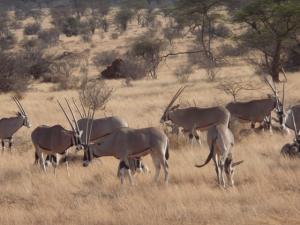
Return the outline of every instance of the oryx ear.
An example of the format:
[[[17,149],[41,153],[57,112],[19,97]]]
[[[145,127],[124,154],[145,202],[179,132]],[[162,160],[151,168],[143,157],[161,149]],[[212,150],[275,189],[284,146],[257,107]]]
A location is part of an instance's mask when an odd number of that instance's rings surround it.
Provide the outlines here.
[[[172,107],[171,107],[170,111],[175,109],[179,108],[180,105],[178,104],[176,105]]]
[[[236,162],[232,163],[232,167],[234,167],[244,162],[244,160],[243,160]]]

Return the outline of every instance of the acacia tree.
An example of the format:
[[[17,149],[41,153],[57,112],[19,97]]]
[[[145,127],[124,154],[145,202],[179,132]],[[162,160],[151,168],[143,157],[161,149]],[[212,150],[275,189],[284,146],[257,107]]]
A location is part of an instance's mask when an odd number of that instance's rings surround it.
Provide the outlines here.
[[[246,25],[246,30],[239,37],[241,44],[245,45],[250,49],[258,50],[261,54],[262,58],[261,62],[255,62],[259,65],[259,69],[270,74],[275,82],[279,82],[279,75],[282,65],[286,59],[286,53],[296,41],[296,34],[300,29],[300,0],[252,0],[235,12],[234,20],[242,24]]]
[[[213,43],[216,38],[219,37],[221,24],[220,21],[223,17],[220,12],[219,8],[223,3],[223,1],[217,0],[177,0],[172,7],[165,11],[165,14],[173,18],[177,29],[179,28],[187,34],[192,34],[195,38],[195,42],[200,53],[201,60],[198,60],[206,69],[209,79],[212,80],[215,78],[215,68],[218,66],[219,62],[217,55],[217,53],[213,47]]]

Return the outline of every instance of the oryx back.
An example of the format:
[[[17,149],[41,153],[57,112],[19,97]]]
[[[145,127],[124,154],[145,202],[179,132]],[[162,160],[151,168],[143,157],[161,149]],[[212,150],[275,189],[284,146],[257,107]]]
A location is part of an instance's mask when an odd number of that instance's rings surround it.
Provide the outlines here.
[[[169,115],[170,119],[176,124],[177,124],[182,127],[186,130],[191,130],[195,129],[206,130],[211,127],[220,124],[228,124],[230,116],[230,114],[226,108],[219,106],[216,107],[204,108],[195,107],[191,107],[182,109],[178,109],[170,112]]]
[[[271,98],[267,98],[267,99],[254,100],[247,102],[232,102],[226,105],[226,107],[230,112],[231,116],[237,118],[241,120],[255,122],[262,122],[265,118],[265,117],[269,115],[276,106],[276,105],[275,101]]]
[[[62,154],[64,154],[67,149],[73,145],[72,142],[72,135],[73,137],[72,131],[69,131],[65,129],[60,125],[56,125],[51,127],[47,126],[41,126],[37,127],[32,133],[31,136],[33,144],[41,150],[45,151],[49,151],[49,153],[53,154],[57,153]]]
[[[127,122],[122,119],[118,117],[113,116],[111,117],[101,118],[93,120],[93,124],[92,128],[90,141],[93,142],[106,136],[110,134],[119,128],[128,127],[128,126]],[[78,120],[79,129],[83,131],[83,139],[87,138],[86,137],[86,129],[87,119],[86,118]]]

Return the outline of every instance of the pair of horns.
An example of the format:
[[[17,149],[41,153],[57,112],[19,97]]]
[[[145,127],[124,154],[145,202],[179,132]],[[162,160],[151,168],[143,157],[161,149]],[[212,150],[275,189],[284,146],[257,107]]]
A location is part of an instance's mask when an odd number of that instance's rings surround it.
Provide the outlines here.
[[[87,119],[86,124],[86,132],[85,139],[86,137],[85,144],[88,145],[89,145],[90,140],[93,126],[94,116],[95,112],[95,108],[94,106],[91,110],[91,105],[88,110],[88,113],[86,119]]]
[[[80,110],[77,104],[76,103],[75,99],[73,97],[72,99],[73,103],[75,107],[81,118],[82,119],[87,118],[89,116],[86,112],[86,110],[82,101],[81,98],[79,98],[81,107],[82,109],[82,113]]]
[[[25,117],[27,115],[24,109],[19,101],[16,97],[13,97],[13,99],[18,107],[22,115],[23,114]]]
[[[171,108],[174,103],[178,98],[187,86],[188,85],[181,87],[176,93],[173,97],[168,105],[165,110],[166,113],[170,108]]]
[[[291,113],[293,122],[295,137],[297,140],[298,132],[297,125],[296,124],[293,110],[291,108]]]
[[[69,123],[71,127],[74,132],[79,133],[80,130],[76,119],[75,114],[74,114],[72,109],[71,108],[69,103],[67,99],[65,97],[65,100],[70,111],[73,119],[73,124],[70,118],[59,101],[58,99],[57,101],[58,103],[63,112]]]

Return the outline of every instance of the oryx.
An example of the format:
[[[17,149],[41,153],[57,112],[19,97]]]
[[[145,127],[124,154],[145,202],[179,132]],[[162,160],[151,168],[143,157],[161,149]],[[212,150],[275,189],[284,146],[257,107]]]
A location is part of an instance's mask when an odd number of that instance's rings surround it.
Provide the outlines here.
[[[35,161],[36,165],[40,160],[41,165],[42,165],[45,172],[46,172],[45,158],[44,154],[47,156],[52,156],[56,157],[56,162],[54,166],[54,173],[56,173],[56,168],[59,163],[59,159],[63,156],[65,156],[65,160],[68,174],[69,174],[68,165],[68,149],[73,146],[76,146],[77,151],[78,150],[82,149],[82,142],[81,140],[83,132],[79,129],[75,116],[71,109],[68,103],[68,106],[71,112],[73,118],[74,124],[71,121],[69,117],[59,101],[58,102],[59,105],[67,119],[72,129],[72,131],[67,130],[60,125],[55,125],[50,127],[45,125],[37,127],[32,133],[31,136],[32,142],[35,148]]]
[[[119,117],[115,116],[111,116],[109,117],[94,119],[91,133],[90,142],[101,141],[101,138],[107,136],[117,129],[125,127],[128,127],[128,123],[123,119]],[[81,118],[77,121],[79,128],[79,129],[83,131],[83,137],[82,135],[83,140],[85,140],[87,131],[86,133],[86,126],[88,118],[88,116],[83,104],[81,100],[80,101],[82,109],[82,112],[81,112],[74,99],[72,99],[75,107]]]
[[[163,123],[170,121],[178,126],[183,128],[183,132],[189,134],[189,138],[192,139],[194,136],[199,142],[199,136],[197,131],[206,130],[211,127],[219,124],[223,124],[226,126],[228,126],[230,115],[229,111],[224,107],[220,106],[206,108],[192,107],[178,109],[179,105],[173,106],[173,105],[176,100],[180,95],[186,86],[179,89],[170,102],[166,108],[161,118],[160,122]]]
[[[298,130],[300,127],[300,105],[293,105],[287,112],[285,118],[285,126],[295,131],[295,126],[298,128]],[[294,127],[294,122],[296,123]],[[294,121],[293,120],[293,115],[294,117]],[[297,129],[297,134],[299,131],[299,130],[298,131]]]
[[[23,126],[30,128],[31,126],[28,116],[25,111],[18,99],[14,96],[13,99],[18,107],[19,111],[15,117],[5,118],[0,119],[0,136],[2,147],[2,151],[4,151],[5,145],[4,141],[7,140],[9,141],[9,149],[11,150],[13,138],[13,135]]]
[[[168,138],[160,129],[152,127],[140,129],[125,128],[121,128],[115,131],[111,134],[103,139],[104,140],[100,143],[89,144],[89,138],[87,138],[85,145],[84,144],[85,149],[83,161],[83,166],[88,166],[91,160],[95,158],[106,156],[112,156],[120,160],[121,163],[126,165],[127,168],[123,167],[127,172],[129,176],[130,183],[132,183],[131,171],[129,165],[129,160],[138,158],[150,154],[152,158],[153,162],[155,166],[156,172],[154,179],[156,182],[158,179],[161,166],[163,167],[165,174],[165,182],[168,182],[168,165],[167,161],[169,157],[168,144]],[[90,123],[87,123],[87,129],[90,133],[92,125],[93,116]],[[124,180],[124,172],[121,175],[121,184]]]
[[[244,161],[233,162],[232,148],[234,144],[234,138],[232,133],[228,127],[222,124],[209,128],[207,135],[207,141],[210,151],[210,152],[204,164],[200,165],[196,165],[196,167],[202,167],[209,163],[212,158],[215,164],[215,168],[219,185],[223,185],[224,189],[226,185],[224,177],[224,171],[226,175],[228,181],[233,187],[234,183],[233,177],[234,173],[234,167],[238,165]]]
[[[295,114],[298,112],[299,114],[300,110],[300,105],[298,105],[293,107],[288,111],[287,116],[287,122],[286,120],[287,127],[288,127],[294,131],[295,138],[294,139],[292,144],[286,144],[282,147],[281,152],[284,156],[288,156],[292,157],[296,156],[300,157],[300,138],[299,131],[300,115],[298,114],[299,115]]]
[[[142,162],[141,158],[137,158],[133,159],[129,158],[128,161],[128,165],[123,161],[120,162],[118,167],[117,174],[117,175],[120,179],[125,176],[128,171],[129,168],[132,176],[133,175],[136,173],[149,173],[149,170],[147,166]]]
[[[251,123],[251,128],[255,128],[255,123],[260,123],[267,122],[271,131],[272,128],[271,123],[272,119],[271,114],[274,109],[277,116],[278,121],[283,129],[285,129],[284,118],[285,114],[284,113],[284,101],[285,83],[283,83],[283,87],[282,100],[280,101],[276,87],[273,81],[273,85],[265,78],[267,84],[269,85],[272,90],[274,94],[273,96],[269,95],[268,98],[253,100],[246,102],[231,102],[226,105],[226,108],[230,111],[231,117],[231,121],[236,119],[242,122],[247,122]]]

